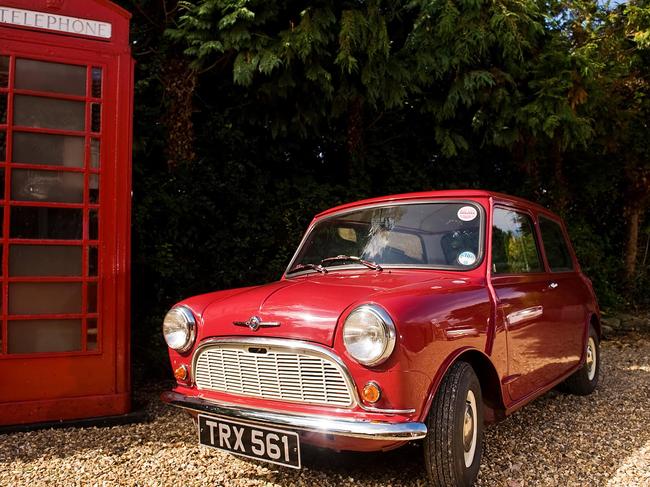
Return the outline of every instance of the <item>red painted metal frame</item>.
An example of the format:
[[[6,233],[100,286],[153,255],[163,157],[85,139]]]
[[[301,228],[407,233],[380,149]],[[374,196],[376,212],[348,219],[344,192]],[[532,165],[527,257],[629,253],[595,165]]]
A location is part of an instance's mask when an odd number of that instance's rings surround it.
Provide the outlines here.
[[[0,390],[0,425],[71,419],[127,413],[130,408],[130,225],[133,60],[130,55],[128,35],[130,14],[107,0],[68,0],[55,10],[49,10],[45,0],[0,0],[3,6],[111,22],[113,37],[109,40],[66,35],[38,29],[18,28],[0,24],[0,55],[10,56],[9,86],[0,89],[0,94],[8,97],[7,124],[0,124],[0,130],[6,133],[6,160],[0,161],[0,170],[4,171],[2,239],[2,344],[0,348],[0,374],[3,378],[3,386]],[[82,319],[82,350],[73,352],[18,354],[7,354],[8,322],[29,319]],[[82,308],[79,313],[28,315],[9,315],[9,284],[20,282],[82,282]],[[80,246],[82,250],[82,275],[69,277],[9,277],[9,244],[59,245]],[[11,169],[26,169],[84,174],[83,199],[78,203],[11,201]],[[82,212],[82,237],[76,240],[10,238],[10,209],[17,207],[62,208],[77,209]],[[16,89],[14,85],[15,58],[23,58],[86,66],[86,96],[81,96]],[[55,134],[84,137],[83,167],[11,163],[13,136],[16,132]],[[85,131],[13,126],[13,94],[85,102]],[[102,69],[102,91],[99,98],[92,96],[92,70],[95,66]],[[90,319],[97,325],[97,350],[88,350],[87,330]],[[91,168],[91,142],[94,138],[100,141],[99,168]],[[88,312],[88,283],[97,284],[96,311]],[[92,132],[91,106],[96,103],[100,105],[100,131]],[[92,247],[98,250],[97,276],[89,275],[89,251]],[[90,179],[99,178],[99,201],[90,202]],[[98,239],[90,240],[90,212],[97,212]]]

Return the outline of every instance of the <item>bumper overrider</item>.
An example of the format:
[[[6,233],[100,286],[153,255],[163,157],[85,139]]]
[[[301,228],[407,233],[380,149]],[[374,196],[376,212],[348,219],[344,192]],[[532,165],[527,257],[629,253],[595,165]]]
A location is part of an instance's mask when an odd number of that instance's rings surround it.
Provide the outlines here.
[[[395,422],[350,419],[321,415],[306,415],[257,409],[244,408],[239,405],[232,404],[196,397],[187,396],[174,391],[167,391],[162,394],[161,399],[168,404],[196,413],[206,414],[219,417],[248,421],[262,425],[282,427],[300,431],[368,440],[393,441],[406,441],[420,439],[426,436],[427,428],[424,423],[416,422]]]

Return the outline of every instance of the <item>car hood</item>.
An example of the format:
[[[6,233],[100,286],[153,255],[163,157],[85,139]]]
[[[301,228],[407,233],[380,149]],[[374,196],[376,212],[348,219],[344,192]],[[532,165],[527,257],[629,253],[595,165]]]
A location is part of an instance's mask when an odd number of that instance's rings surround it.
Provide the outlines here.
[[[222,298],[217,292],[214,300],[205,307],[201,316],[203,324],[199,332],[199,339],[215,336],[260,336],[290,338],[312,341],[327,345],[332,345],[338,320],[342,313],[351,306],[378,300],[383,296],[397,292],[413,286],[418,287],[433,280],[442,282],[450,280],[436,275],[430,271],[386,272],[364,271],[331,272],[327,275],[311,274],[284,280],[261,286],[245,289]],[[261,327],[255,331],[245,326],[236,326],[232,322],[244,322],[255,315],[263,322],[280,322],[278,327]]]

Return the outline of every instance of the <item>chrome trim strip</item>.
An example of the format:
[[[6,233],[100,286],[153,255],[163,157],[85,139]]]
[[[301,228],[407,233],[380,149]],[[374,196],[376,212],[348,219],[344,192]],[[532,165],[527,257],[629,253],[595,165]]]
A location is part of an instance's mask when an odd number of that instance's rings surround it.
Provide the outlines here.
[[[353,400],[353,404],[348,407],[352,408],[356,405],[368,412],[388,414],[412,414],[416,411],[414,408],[404,409],[384,409],[366,406],[360,399],[356,384],[344,362],[333,352],[325,347],[308,342],[297,340],[260,337],[214,337],[205,340],[199,344],[194,353],[192,360],[192,385],[196,386],[194,379],[199,352],[208,347],[215,344],[237,346],[244,348],[251,346],[268,347],[276,347],[295,352],[304,352],[329,359],[341,368],[346,385],[351,392]]]
[[[405,409],[386,409],[367,406],[365,404],[359,403],[358,406],[365,411],[368,412],[378,413],[391,415],[395,414],[404,415],[412,414],[416,412],[415,408]]]
[[[413,422],[390,423],[383,421],[355,420],[316,415],[301,415],[243,408],[237,405],[212,401],[197,397],[189,397],[173,391],[168,391],[161,394],[161,399],[167,404],[192,411],[205,413],[221,417],[242,419],[268,425],[285,427],[290,429],[348,437],[372,440],[395,441],[406,441],[424,438],[428,432],[425,423]]]
[[[466,337],[478,337],[480,334],[478,330],[474,327],[465,327],[461,328],[454,328],[445,330],[445,334],[448,339],[452,340],[461,338]]]
[[[522,322],[531,320],[542,316],[543,312],[543,306],[540,305],[522,309],[508,314],[506,318],[507,323],[511,326]]]

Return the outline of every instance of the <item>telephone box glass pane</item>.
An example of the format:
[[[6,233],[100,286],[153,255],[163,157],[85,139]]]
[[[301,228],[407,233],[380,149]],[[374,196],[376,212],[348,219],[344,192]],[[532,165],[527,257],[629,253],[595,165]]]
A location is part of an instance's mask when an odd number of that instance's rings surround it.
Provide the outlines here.
[[[88,282],[87,287],[87,313],[97,313],[97,297],[98,287],[97,282]]]
[[[8,87],[9,71],[9,56],[0,56],[0,87]]]
[[[12,172],[12,191],[11,195],[13,200],[77,203],[83,202],[83,191],[84,177],[82,173],[57,172],[53,171],[23,170],[14,169]]]
[[[91,139],[90,156],[91,168],[96,169],[100,168],[100,143],[99,139]]]
[[[84,161],[84,137],[32,133],[14,132],[13,137],[13,162],[17,163],[36,164],[56,165],[68,167],[83,167]]]
[[[82,284],[78,282],[68,283],[34,282],[25,283],[21,282],[9,284],[9,313],[15,315],[59,314],[68,313],[81,313],[82,293]]]
[[[97,203],[99,200],[99,176],[95,174],[91,174],[89,178],[89,199],[90,203]]]
[[[14,98],[14,125],[19,126],[42,128],[50,128],[68,130],[83,131],[85,128],[85,103],[80,101],[60,100],[40,97],[17,95]]]
[[[98,268],[99,262],[98,255],[98,251],[97,247],[89,247],[88,252],[88,276],[98,276]]]
[[[81,240],[82,236],[82,209],[55,208],[21,207],[11,207],[10,226],[10,238],[38,239],[62,239]]]
[[[85,96],[86,92],[86,67],[24,59],[16,59],[15,88],[20,89],[69,94],[74,95]]]
[[[88,225],[89,223],[88,238],[91,240],[97,240],[98,238],[99,227],[98,218],[98,212],[95,210],[91,210],[89,213],[89,220]]]
[[[91,132],[100,132],[101,128],[101,109],[100,104],[96,103],[91,103]]]
[[[102,86],[102,68],[98,67],[92,67],[92,97],[97,98],[101,98]]]
[[[83,173],[62,172],[33,170],[22,170],[14,169],[11,173],[12,177],[11,192],[11,196],[12,200],[21,201],[32,201],[55,202],[78,203],[83,202],[84,177]]]
[[[0,131],[0,162],[5,162],[6,160],[6,132],[2,131]]]
[[[97,323],[97,319],[87,319],[87,326],[86,349],[89,351],[93,351],[97,350],[98,332]]]
[[[8,322],[8,353],[64,352],[81,350],[81,320],[22,320]]]
[[[0,124],[6,124],[7,122],[7,94],[3,93],[0,93]]]
[[[82,247],[78,246],[44,245],[12,245],[10,249],[9,258],[9,276],[82,276]]]

